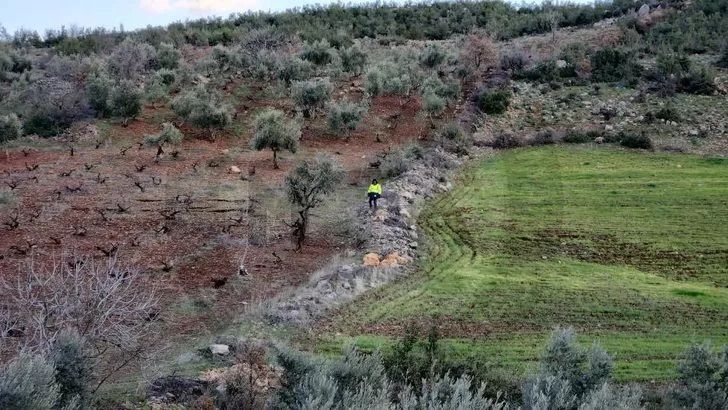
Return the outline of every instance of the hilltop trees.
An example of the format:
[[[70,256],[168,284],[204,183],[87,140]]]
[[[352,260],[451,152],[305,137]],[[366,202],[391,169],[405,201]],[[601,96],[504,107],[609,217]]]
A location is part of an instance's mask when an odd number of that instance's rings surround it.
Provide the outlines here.
[[[254,120],[254,135],[251,141],[251,148],[259,151],[265,149],[270,149],[273,153],[273,161],[274,169],[278,169],[277,154],[281,151],[285,150],[295,153],[298,147],[298,142],[301,135],[300,125],[296,121],[286,120],[284,112],[274,109],[267,109],[256,116]]]
[[[310,210],[321,204],[327,194],[331,193],[341,180],[341,172],[332,160],[322,157],[312,161],[304,161],[290,172],[286,177],[285,182],[288,199],[297,209],[298,216],[293,225],[296,244],[296,249],[300,250],[305,240],[309,224]]]

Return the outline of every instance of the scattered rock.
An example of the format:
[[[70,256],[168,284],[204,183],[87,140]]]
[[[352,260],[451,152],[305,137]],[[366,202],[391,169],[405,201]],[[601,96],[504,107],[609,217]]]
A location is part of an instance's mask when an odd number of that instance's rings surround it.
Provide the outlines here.
[[[225,356],[230,354],[230,349],[229,345],[221,344],[213,344],[209,346],[209,348],[210,352],[214,355],[218,355]]]
[[[650,6],[648,4],[644,4],[638,9],[637,14],[639,17],[643,17],[649,14],[650,10]]]
[[[363,265],[366,266],[379,266],[380,262],[381,262],[380,257],[378,254],[374,253],[368,253],[364,255],[363,260]]]

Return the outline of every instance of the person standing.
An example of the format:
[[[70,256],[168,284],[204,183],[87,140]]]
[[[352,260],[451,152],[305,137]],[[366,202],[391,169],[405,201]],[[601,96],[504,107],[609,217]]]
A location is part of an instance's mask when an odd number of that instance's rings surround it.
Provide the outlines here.
[[[369,202],[369,207],[372,208],[377,209],[377,200],[381,197],[382,191],[382,186],[378,183],[377,179],[373,179],[371,184],[368,189],[367,193]]]

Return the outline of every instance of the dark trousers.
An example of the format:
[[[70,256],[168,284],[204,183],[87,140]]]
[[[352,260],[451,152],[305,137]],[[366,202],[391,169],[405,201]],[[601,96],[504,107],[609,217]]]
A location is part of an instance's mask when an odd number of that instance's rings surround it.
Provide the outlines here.
[[[372,207],[377,208],[377,199],[381,196],[377,193],[368,193],[369,203],[369,207],[372,208]]]

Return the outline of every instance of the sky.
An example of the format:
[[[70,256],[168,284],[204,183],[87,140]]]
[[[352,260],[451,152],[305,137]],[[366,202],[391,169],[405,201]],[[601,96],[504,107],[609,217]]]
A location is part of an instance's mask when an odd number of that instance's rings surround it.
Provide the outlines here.
[[[0,0],[0,24],[11,34],[20,28],[35,30],[41,35],[49,28],[58,29],[62,26],[101,27],[111,28],[123,25],[125,30],[131,30],[152,25],[165,25],[172,22],[211,16],[227,17],[232,13],[250,10],[279,11],[308,4],[334,4],[338,0],[157,0]],[[575,0],[582,3],[588,0]]]
[[[232,13],[250,10],[278,11],[307,4],[334,4],[336,0],[316,0],[312,1],[290,0],[0,0],[0,23],[10,34],[20,28],[35,30],[41,35],[49,28],[69,27],[74,24],[83,27],[118,27],[122,23],[126,31],[150,25],[165,25],[175,21],[212,16],[227,17]]]

